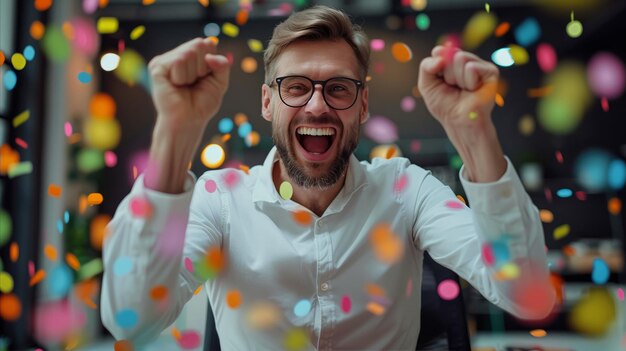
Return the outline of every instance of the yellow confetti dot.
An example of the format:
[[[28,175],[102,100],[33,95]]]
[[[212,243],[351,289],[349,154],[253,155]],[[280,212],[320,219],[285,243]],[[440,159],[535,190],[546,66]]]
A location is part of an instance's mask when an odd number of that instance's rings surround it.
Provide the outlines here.
[[[497,18],[492,14],[484,12],[476,12],[468,21],[463,31],[462,36],[463,43],[465,48],[472,50],[478,47],[488,38],[492,35],[497,25]]]
[[[29,110],[25,110],[27,111],[24,111],[15,117],[14,118],[12,124],[13,122],[13,127],[16,128],[27,121],[29,119],[30,115],[30,111]]]
[[[13,291],[14,283],[12,276],[8,273],[4,271],[0,272],[0,292],[7,294]]]
[[[544,209],[541,209],[539,213],[541,221],[544,223],[550,223],[554,220],[554,216],[552,212],[548,210]]]
[[[23,69],[24,68],[26,64],[26,60],[24,56],[20,53],[14,53],[11,58],[11,62],[14,68],[19,71]]]
[[[385,307],[382,305],[378,303],[374,302],[370,302],[366,305],[366,309],[373,314],[378,316],[382,315],[385,311]]]
[[[67,253],[65,257],[66,262],[68,265],[69,266],[76,271],[78,271],[80,268],[80,262],[77,257],[73,254],[71,253]]]
[[[570,226],[567,224],[563,224],[554,229],[553,236],[555,240],[557,240],[561,239],[566,236],[570,233]]]
[[[544,337],[548,334],[547,333],[545,330],[541,329],[536,329],[529,332],[533,337],[540,338]]]
[[[513,263],[506,263],[501,267],[500,271],[502,275],[504,278],[509,280],[514,279],[518,277],[520,273],[519,267],[515,264]]]
[[[242,295],[238,290],[234,289],[229,291],[226,296],[226,302],[229,308],[236,309],[241,305],[242,301]]]
[[[32,38],[36,40],[39,40],[44,36],[45,32],[45,27],[42,22],[38,21],[34,21],[31,25],[30,27],[30,31],[29,31]]]
[[[102,203],[103,201],[103,195],[99,193],[90,193],[87,197],[87,201],[89,205],[98,205]]]
[[[469,113],[469,119],[474,120],[478,117],[478,114],[475,112],[473,111]]]
[[[259,53],[259,52],[263,51],[263,44],[260,40],[254,39],[249,39],[247,43],[251,51],[255,53]]]
[[[284,341],[284,346],[286,350],[290,351],[294,351],[305,350],[309,342],[309,335],[306,330],[300,328],[296,328],[288,331],[285,336]]]
[[[288,182],[287,181],[283,181],[280,186],[279,188],[279,192],[282,198],[286,200],[290,200],[293,195],[293,189],[292,185]]]
[[[523,115],[518,124],[518,130],[519,128],[521,134],[525,136],[529,136],[530,135],[534,132],[535,128],[535,122],[532,116],[528,115]]]
[[[52,261],[56,261],[58,256],[57,251],[55,247],[49,244],[46,244],[44,248],[44,254],[48,259]]]
[[[516,66],[517,65],[522,65],[526,64],[529,60],[529,55],[525,48],[521,46],[513,44],[509,45],[509,52]]]
[[[136,27],[131,31],[131,32],[130,36],[131,40],[136,40],[140,37],[145,33],[145,26],[141,25]]]
[[[409,46],[405,44],[400,42],[397,42],[392,45],[392,54],[395,59],[399,62],[404,63],[409,62],[412,58],[412,52]]]
[[[239,27],[229,22],[225,22],[222,26],[222,32],[226,35],[230,37],[237,37],[239,33]]]
[[[98,33],[103,34],[110,34],[114,33],[118,31],[119,23],[117,18],[111,17],[102,17],[98,19],[97,24],[97,29]]]
[[[488,14],[490,11],[490,4],[486,3],[485,4],[485,9]]]

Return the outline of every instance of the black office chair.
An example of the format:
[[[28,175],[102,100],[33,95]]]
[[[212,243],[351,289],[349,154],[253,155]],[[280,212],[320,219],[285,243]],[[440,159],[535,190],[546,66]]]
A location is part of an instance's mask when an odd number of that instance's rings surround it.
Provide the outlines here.
[[[435,262],[426,252],[424,258],[422,285],[421,327],[416,350],[420,351],[435,350],[471,351],[471,347],[467,325],[464,301],[462,295],[450,301],[443,300],[438,296],[437,287],[440,282],[449,278],[459,283],[458,277],[455,273]],[[204,346],[204,351],[221,351],[218,334],[216,330],[214,316],[210,304],[208,304]]]

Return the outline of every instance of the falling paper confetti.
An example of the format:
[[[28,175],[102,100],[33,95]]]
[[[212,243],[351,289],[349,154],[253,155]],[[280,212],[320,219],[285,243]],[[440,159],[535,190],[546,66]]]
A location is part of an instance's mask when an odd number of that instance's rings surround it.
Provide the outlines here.
[[[290,200],[292,198],[293,194],[293,189],[292,185],[288,182],[287,181],[283,181],[280,186],[279,191],[280,194],[282,198],[286,200]]]
[[[138,320],[138,316],[136,312],[132,309],[126,309],[116,312],[115,319],[119,327],[126,329],[130,329],[137,325]]]
[[[305,299],[303,300],[298,301],[294,307],[294,314],[299,317],[303,317],[307,315],[310,312],[311,308],[311,301]]]
[[[242,296],[241,292],[235,289],[228,291],[228,292],[226,296],[226,302],[228,307],[232,309],[237,309],[242,303]]]
[[[558,240],[563,238],[569,234],[570,232],[570,226],[567,224],[563,224],[554,229],[553,236],[555,240]]]
[[[344,313],[348,314],[350,312],[352,305],[350,297],[347,295],[343,295],[341,298],[341,309]]]
[[[112,34],[118,31],[119,23],[117,18],[111,17],[102,17],[98,19],[97,24],[97,29],[98,33],[103,34]]]
[[[598,285],[602,285],[607,283],[610,276],[610,270],[608,266],[605,261],[599,258],[595,258],[593,262],[592,275],[592,281]]]
[[[450,279],[446,279],[438,284],[438,289],[437,287],[438,295],[443,299],[449,301],[455,299],[459,295],[460,289],[459,285],[455,281]]]

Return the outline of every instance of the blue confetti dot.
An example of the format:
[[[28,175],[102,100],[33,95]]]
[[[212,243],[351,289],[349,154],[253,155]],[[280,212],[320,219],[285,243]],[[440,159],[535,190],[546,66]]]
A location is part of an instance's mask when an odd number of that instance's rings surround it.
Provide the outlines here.
[[[80,72],[78,75],[78,80],[82,83],[86,84],[92,81],[90,80],[92,79],[90,74],[86,72]]]
[[[220,27],[218,24],[214,23],[209,23],[204,27],[203,31],[206,37],[207,36],[219,36],[220,32]]]
[[[64,222],[67,224],[69,222],[70,218],[69,212],[67,211],[65,211],[64,214]]]
[[[626,182],[626,165],[624,161],[620,159],[613,159],[609,165],[608,170],[608,184],[611,189],[616,190],[623,188]]]
[[[294,314],[299,317],[303,317],[307,315],[310,311],[311,309],[311,305],[310,301],[304,299],[302,300],[301,300],[295,305],[294,310]]]
[[[573,195],[573,191],[570,189],[566,188],[562,188],[557,191],[557,196],[563,198],[568,198],[572,196]]]
[[[229,133],[232,131],[234,125],[233,121],[229,118],[224,118],[219,121],[218,126],[219,131],[224,134]]]
[[[119,326],[124,329],[128,329],[132,328],[137,325],[138,319],[138,315],[134,310],[130,309],[124,309],[126,310],[121,310],[117,312],[116,317],[116,321]]]
[[[23,55],[27,61],[31,61],[34,59],[35,55],[35,50],[31,45],[27,45],[24,50],[23,53]]]
[[[493,241],[491,244],[495,262],[497,266],[504,264],[510,260],[510,255],[508,247],[504,239],[499,239],[501,240]]]
[[[123,276],[131,272],[133,268],[133,262],[132,258],[126,256],[122,256],[117,259],[114,264],[113,267],[114,274],[118,276]]]
[[[69,292],[72,286],[73,278],[72,272],[68,266],[62,264],[53,268],[49,271],[49,275],[48,282],[49,280],[48,289],[51,299],[58,299],[66,296]]]
[[[4,78],[3,81],[5,88],[9,91],[13,90],[17,82],[17,77],[15,73],[11,70],[7,70],[4,74]]]
[[[252,126],[249,122],[245,122],[240,125],[238,129],[238,133],[241,138],[245,138],[252,130]]]
[[[61,219],[57,220],[57,229],[59,233],[59,234],[63,234],[63,230],[64,228],[63,223]]]
[[[608,266],[601,258],[597,258],[593,260],[592,281],[596,284],[601,285],[606,284],[608,280],[610,275],[610,271]]]
[[[541,32],[540,26],[538,21],[533,17],[529,17],[520,24],[516,29],[514,33],[515,38],[518,43],[522,46],[527,47],[533,44],[540,38]]]

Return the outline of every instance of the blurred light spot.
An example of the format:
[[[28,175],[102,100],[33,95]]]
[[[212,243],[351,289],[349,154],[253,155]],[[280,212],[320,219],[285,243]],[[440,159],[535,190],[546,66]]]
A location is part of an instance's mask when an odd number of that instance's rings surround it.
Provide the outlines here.
[[[117,32],[119,25],[118,19],[113,17],[102,17],[98,19],[97,24],[97,32],[101,34],[111,34]]]
[[[223,149],[220,145],[216,144],[209,144],[203,149],[201,156],[201,160],[203,164],[207,167],[212,169],[220,167],[223,163],[225,159],[225,153]]]
[[[101,67],[104,71],[113,71],[119,66],[120,58],[117,54],[111,53],[107,53],[101,57],[100,63]]]
[[[238,290],[234,289],[229,291],[228,292],[226,296],[226,302],[229,308],[234,309],[236,309],[241,305],[242,301],[242,295],[240,291]]]
[[[610,276],[610,270],[608,266],[604,260],[600,258],[595,258],[593,262],[592,275],[592,281],[598,285],[602,285],[607,283]]]
[[[573,195],[573,191],[570,189],[566,188],[562,188],[562,189],[557,190],[556,195],[559,197],[564,198],[568,198],[572,196]]]
[[[401,42],[397,42],[392,45],[392,54],[394,58],[395,59],[399,62],[401,63],[405,63],[411,60],[413,56],[412,52],[410,48],[407,44]]]
[[[220,27],[218,24],[214,23],[209,23],[204,26],[204,27],[203,31],[205,36],[210,37],[215,37],[219,36],[220,32]]]
[[[488,37],[492,35],[497,24],[497,20],[494,15],[483,11],[478,11],[471,17],[465,26],[462,36],[463,44],[466,49],[471,50],[475,49],[481,45]]]
[[[553,234],[553,238],[556,240],[562,239],[570,233],[570,226],[567,224],[563,224],[554,229]]]
[[[423,31],[427,30],[430,26],[430,19],[428,15],[424,13],[422,13],[418,15],[417,14],[416,21],[417,28]]]
[[[530,331],[530,335],[537,338],[541,338],[546,336],[547,334],[547,332],[545,330],[541,329],[537,329]]]
[[[438,294],[442,299],[447,301],[455,299],[459,295],[460,289],[459,285],[455,281],[450,279],[446,279],[439,283],[437,290]]]
[[[246,57],[242,59],[241,64],[241,69],[246,73],[254,73],[257,69],[257,61],[255,58],[251,57]]]
[[[370,42],[370,46],[373,52],[374,51],[375,52],[384,50],[385,46],[385,41],[382,39],[372,39]]]
[[[131,41],[132,40],[136,40],[142,36],[145,32],[145,26],[141,25],[134,27],[130,34]]]
[[[533,44],[540,38],[541,34],[541,29],[537,20],[533,17],[528,17],[521,23],[518,26],[513,33],[518,44],[525,47],[529,46]]]
[[[510,52],[510,48],[506,47],[508,48],[502,48],[495,51],[493,53],[491,56],[491,60],[497,65],[503,67],[509,67],[516,63],[515,62]]]
[[[239,27],[231,23],[227,22],[225,22],[222,26],[222,32],[226,35],[230,37],[237,37],[239,33]]]

